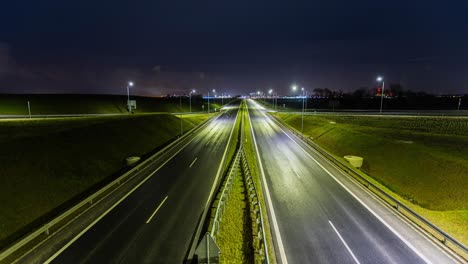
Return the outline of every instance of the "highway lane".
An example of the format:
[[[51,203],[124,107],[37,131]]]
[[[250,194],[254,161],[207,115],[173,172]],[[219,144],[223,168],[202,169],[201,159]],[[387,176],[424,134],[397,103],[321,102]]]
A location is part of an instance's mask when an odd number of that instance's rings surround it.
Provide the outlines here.
[[[237,106],[228,110],[206,127],[182,150],[157,171],[143,184],[69,246],[58,251],[58,255],[54,258],[48,260],[54,263],[180,263],[184,261],[199,220],[209,196],[222,157],[237,114]]]
[[[431,242],[413,229],[358,186],[353,183],[334,167],[313,151],[305,146],[293,135],[284,131],[266,115],[259,105],[250,99],[248,104],[252,125],[264,171],[266,183],[271,197],[270,216],[276,243],[276,252],[281,263],[451,263],[455,262]]]

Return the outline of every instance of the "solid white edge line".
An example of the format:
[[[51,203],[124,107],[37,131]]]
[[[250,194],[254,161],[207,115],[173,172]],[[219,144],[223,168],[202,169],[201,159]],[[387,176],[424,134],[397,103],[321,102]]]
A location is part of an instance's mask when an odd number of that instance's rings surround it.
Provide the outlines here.
[[[197,157],[196,157],[189,166],[190,169],[196,161],[197,159]]]
[[[268,206],[272,220],[273,225],[278,246],[280,252],[279,252],[282,264],[286,264],[288,263],[285,252],[284,247],[279,229],[272,201],[266,179],[264,171],[262,162],[260,157],[258,148],[255,135],[252,124],[248,107],[246,102],[246,107],[249,118],[249,122],[252,136],[256,151],[258,161],[259,161],[260,172],[261,172],[263,184],[265,188],[265,193],[267,198]]]
[[[209,205],[211,198],[215,190],[216,184],[217,181],[220,176],[224,161],[227,153],[232,136],[233,132],[237,122],[237,120],[239,113],[239,109],[238,109],[234,124],[233,124],[229,137],[224,153],[217,172],[216,177],[215,179],[207,201],[205,205],[205,209],[207,209]]]
[[[330,220],[328,221],[331,226],[338,236],[346,248],[353,258],[357,264],[361,264],[360,263],[347,244],[338,231]]]
[[[305,153],[326,172],[339,184],[349,193],[360,203],[383,224],[402,241],[416,254],[423,260],[428,264],[432,264],[432,262],[428,259],[417,249],[391,226],[369,207],[350,190],[340,181],[334,176],[322,165],[314,158],[298,143],[285,132],[281,127],[276,125],[281,129],[285,135],[289,138]],[[267,118],[270,118],[263,113]]]
[[[213,194],[219,177],[223,166],[223,164],[232,136],[239,113],[239,109],[238,109],[234,124],[233,124],[227,144],[224,153],[214,181],[213,184],[210,194],[205,205],[201,220],[196,228],[195,235],[195,237],[199,237],[201,231],[201,227],[200,223],[204,222],[206,216],[205,212],[207,212],[208,208],[209,207],[211,198]],[[193,256],[195,249],[195,248],[197,244],[193,241],[189,251],[189,257]],[[224,114],[224,113],[218,116],[218,117]]]
[[[146,222],[147,225],[150,221],[151,221],[154,216],[158,211],[167,199],[168,197],[167,195],[164,199],[159,205],[156,209],[148,219]]]
[[[131,190],[124,196],[120,199],[112,206],[102,214],[84,229],[77,235],[44,262],[44,264],[47,264],[51,262],[56,258],[71,245],[103,218],[112,210],[117,206],[150,178],[180,152],[196,138],[195,136],[178,150],[169,158],[155,170],[142,181]]]

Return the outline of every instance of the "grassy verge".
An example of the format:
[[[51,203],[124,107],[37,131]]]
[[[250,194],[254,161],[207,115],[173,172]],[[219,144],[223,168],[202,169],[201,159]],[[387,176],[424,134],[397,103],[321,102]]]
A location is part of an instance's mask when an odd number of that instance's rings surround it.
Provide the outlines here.
[[[237,177],[235,177],[233,184],[220,227],[219,234],[216,241],[221,250],[221,254],[220,263],[254,263],[254,255],[252,245],[252,221],[249,212],[249,202],[246,194],[246,190],[241,173],[238,173]]]
[[[268,247],[269,259],[272,264],[276,263],[276,258],[273,243],[268,215],[266,210],[267,210],[266,204],[263,195],[262,185],[260,179],[259,166],[257,160],[256,152],[252,137],[249,117],[246,106],[244,100],[242,109],[243,113],[244,123],[243,130],[243,144],[246,157],[252,176],[253,180],[258,192],[258,198],[262,207],[262,215],[265,222],[265,233]]]
[[[241,175],[237,175],[232,188],[231,192],[220,226],[219,234],[217,236],[217,243],[221,250],[221,263],[254,263],[255,257],[253,246],[254,236],[254,224],[251,220],[255,217],[250,207],[249,200],[244,182]],[[258,197],[263,209],[262,213],[265,220],[265,231],[267,238],[268,248],[270,263],[276,263],[272,239],[270,232],[270,227],[268,221],[268,216],[265,210],[266,206],[264,201],[258,172],[254,147],[250,130],[250,125],[247,112],[243,102],[239,114],[239,121],[243,118],[243,125],[236,128],[239,133],[241,128],[244,136],[239,139],[243,142],[246,155],[251,173],[258,191]],[[211,207],[210,218],[210,222],[207,230],[211,230],[216,210],[220,197],[219,191],[217,198]]]
[[[306,116],[304,120],[304,135],[312,139],[319,145],[343,161],[343,156],[350,154],[364,157],[364,161],[361,174],[392,194],[398,199],[453,236],[464,244],[468,244],[468,234],[465,229],[468,224],[468,197],[466,193],[468,186],[468,163],[466,159],[468,155],[468,119],[464,118],[424,117],[415,118],[411,117],[380,117],[358,116]],[[276,112],[276,116],[297,130],[301,129],[301,115]]]
[[[32,227],[31,223],[54,211],[68,201],[81,196],[88,190],[102,186],[121,173],[125,168],[125,158],[131,156],[146,156],[175,139],[180,132],[180,122],[188,130],[209,117],[209,115],[200,115],[188,116],[181,119],[169,114],[148,114],[104,117],[68,118],[19,120],[9,120],[0,122],[0,185],[0,201],[2,212],[0,216],[0,247],[12,241]]]
[[[221,252],[220,263],[253,263],[253,255],[251,237],[251,221],[248,209],[248,202],[246,195],[245,187],[242,179],[242,175],[238,173],[233,184],[230,194],[220,225],[219,234],[215,234],[217,238],[216,242],[220,248]],[[210,208],[209,217],[209,221],[207,227],[209,232],[211,231],[217,207],[221,197],[221,191],[227,179],[227,175],[229,172],[229,166],[232,162],[236,153],[241,125],[241,118],[237,118],[231,140],[226,156],[222,171],[224,178],[217,194],[217,196]],[[238,116],[241,117],[241,112]]]
[[[31,114],[36,115],[65,114],[118,114],[127,113],[127,96],[121,95],[59,94],[2,94],[0,97],[0,115],[28,115],[28,101],[30,102]],[[189,112],[191,103],[191,111],[196,112],[207,112],[207,100],[199,96],[192,96],[191,101],[188,96],[178,97],[151,97],[135,96],[131,95],[131,100],[136,100],[137,107],[133,112],[138,113],[171,112]],[[212,112],[215,108],[219,111],[221,104],[221,99],[210,99],[210,108]],[[227,103],[237,99],[236,98],[226,98],[223,102]]]

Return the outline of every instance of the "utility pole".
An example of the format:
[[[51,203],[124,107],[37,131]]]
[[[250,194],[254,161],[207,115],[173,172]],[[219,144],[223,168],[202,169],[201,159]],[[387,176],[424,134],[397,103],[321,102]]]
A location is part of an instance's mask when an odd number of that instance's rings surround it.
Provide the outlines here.
[[[180,136],[184,135],[183,134],[183,125],[182,118],[180,115],[179,119],[180,117]],[[182,113],[182,102],[181,98],[182,94],[181,93],[179,97],[180,99],[180,110]]]
[[[30,101],[27,101],[28,109],[29,117],[31,120],[31,114]]]

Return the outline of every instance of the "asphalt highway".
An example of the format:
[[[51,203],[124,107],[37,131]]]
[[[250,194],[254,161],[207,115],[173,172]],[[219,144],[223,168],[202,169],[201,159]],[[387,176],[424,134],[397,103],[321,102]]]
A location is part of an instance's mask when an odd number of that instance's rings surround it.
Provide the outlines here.
[[[148,170],[147,174],[153,174],[150,178],[95,224],[70,244],[55,251],[56,255],[45,262],[58,263],[183,263],[189,248],[199,220],[206,204],[217,176],[218,168],[225,150],[237,113],[238,105],[227,110],[198,133],[193,138],[184,148],[165,161],[158,170]]]
[[[272,229],[277,257],[280,263],[386,263],[456,263],[454,259],[440,249],[435,242],[421,234],[362,188],[354,183],[318,154],[299,140],[296,136],[282,128],[269,117],[263,107],[252,100],[248,100],[249,112],[263,172],[263,182]]]

